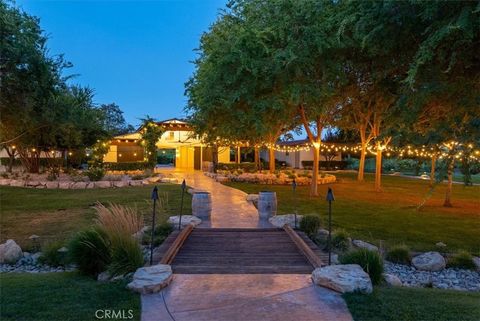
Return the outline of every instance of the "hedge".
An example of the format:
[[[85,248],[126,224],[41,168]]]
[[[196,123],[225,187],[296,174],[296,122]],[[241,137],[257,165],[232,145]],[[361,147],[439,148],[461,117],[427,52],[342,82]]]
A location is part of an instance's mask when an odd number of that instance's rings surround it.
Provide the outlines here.
[[[256,170],[256,168],[255,163],[251,163],[243,162],[243,163],[236,164],[238,163],[219,163],[217,167],[218,170],[227,170],[231,171],[241,169],[248,172],[255,172]]]
[[[149,163],[145,162],[133,162],[115,163],[107,162],[103,164],[105,169],[107,170],[116,171],[125,171],[138,170],[142,170],[151,169],[152,167]]]
[[[323,169],[346,169],[349,162],[345,161],[319,161],[319,167]],[[303,168],[313,168],[313,161],[301,161]]]

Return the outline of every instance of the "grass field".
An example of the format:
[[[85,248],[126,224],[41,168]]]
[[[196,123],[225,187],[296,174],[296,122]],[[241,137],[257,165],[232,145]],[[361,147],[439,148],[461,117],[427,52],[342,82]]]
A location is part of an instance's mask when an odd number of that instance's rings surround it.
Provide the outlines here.
[[[355,321],[476,321],[480,320],[480,293],[473,293],[454,291],[433,289],[413,288],[396,288],[376,287],[371,295],[365,295],[352,293],[343,295]]]
[[[153,186],[142,186],[140,187],[133,187],[102,189],[69,190],[53,189],[35,189],[12,187],[0,187],[0,216],[1,232],[0,239],[3,243],[7,239],[12,238],[23,247],[27,248],[31,245],[28,237],[33,234],[39,235],[44,242],[69,238],[75,232],[94,223],[95,212],[92,206],[98,201],[104,203],[112,202],[137,208],[139,212],[143,214],[146,222],[151,222],[151,202],[150,197]],[[159,186],[159,194],[168,193],[168,206],[165,212],[157,211],[158,222],[166,220],[169,215],[173,215],[179,213],[181,193],[180,185],[165,184]],[[191,197],[186,192],[184,204],[184,214],[191,213]]]
[[[98,320],[95,315],[97,310],[104,310],[125,311],[125,316],[129,316],[129,309],[133,317],[128,320],[140,320],[140,296],[126,289],[124,281],[100,283],[90,278],[73,273],[58,273],[36,274],[22,273],[24,274],[0,274],[0,315],[2,321],[81,321]],[[96,315],[103,318],[105,312],[101,311]]]
[[[391,176],[383,176],[383,192],[377,193],[373,191],[373,175],[367,174],[365,183],[356,182],[354,173],[337,173],[338,182],[330,185],[320,185],[320,197],[309,197],[309,186],[297,186],[297,200],[293,196],[291,186],[272,186],[238,183],[228,183],[228,185],[242,190],[248,193],[256,193],[262,190],[272,190],[277,192],[278,204],[278,212],[282,214],[293,213],[297,207],[299,214],[311,214],[320,215],[325,226],[327,215],[327,204],[325,197],[328,186],[333,189],[336,199],[333,204],[333,210],[332,219],[334,227],[346,229],[354,238],[358,238],[376,243],[383,240],[387,246],[396,244],[405,243],[413,249],[420,251],[434,249],[437,242],[443,242],[447,244],[447,250],[465,249],[476,254],[480,253],[480,186],[466,187],[457,183],[453,187],[452,208],[442,207],[446,185],[442,184],[437,186],[423,208],[417,212],[416,208],[429,193],[429,182],[420,180]]]

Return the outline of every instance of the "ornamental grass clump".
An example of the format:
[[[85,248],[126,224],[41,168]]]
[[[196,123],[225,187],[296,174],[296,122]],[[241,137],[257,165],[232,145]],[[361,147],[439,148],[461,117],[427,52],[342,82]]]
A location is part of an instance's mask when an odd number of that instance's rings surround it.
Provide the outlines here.
[[[69,254],[71,258],[77,265],[80,272],[87,275],[96,276],[107,269],[107,267],[111,262],[111,242],[106,232],[105,232],[100,226],[96,226],[80,232],[69,242]]]
[[[48,265],[54,267],[61,266],[65,266],[68,262],[68,258],[65,253],[58,251],[65,245],[60,241],[53,241],[43,246],[41,255],[38,259],[40,263]]]
[[[132,208],[115,204],[109,204],[109,208],[98,202],[95,207],[97,214],[97,223],[106,233],[111,243],[111,262],[108,268],[111,275],[122,275],[134,271],[143,265],[143,254],[139,244],[133,235],[142,229],[143,223],[143,218]]]
[[[373,285],[379,284],[382,278],[382,274],[384,270],[383,263],[382,259],[378,252],[365,249],[359,249],[348,252],[340,257],[340,262],[343,264],[356,264],[360,265],[365,272],[370,276]]]
[[[300,222],[300,230],[307,234],[310,238],[315,237],[315,236],[318,230],[321,226],[321,221],[319,217],[315,215],[305,215]]]
[[[462,250],[460,250],[451,257],[449,258],[447,263],[447,267],[452,268],[467,269],[473,270],[477,269],[472,256],[469,252]]]
[[[409,265],[411,260],[410,252],[408,247],[407,246],[402,244],[403,245],[397,245],[393,247],[387,252],[386,256],[386,260],[390,261],[391,262],[400,264]]]

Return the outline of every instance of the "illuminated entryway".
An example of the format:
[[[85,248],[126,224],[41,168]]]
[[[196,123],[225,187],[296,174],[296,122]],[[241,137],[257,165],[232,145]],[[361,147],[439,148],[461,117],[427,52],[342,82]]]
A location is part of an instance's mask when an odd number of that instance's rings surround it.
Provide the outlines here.
[[[174,148],[162,148],[157,150],[157,164],[163,166],[170,166],[174,167],[176,163],[176,149]]]

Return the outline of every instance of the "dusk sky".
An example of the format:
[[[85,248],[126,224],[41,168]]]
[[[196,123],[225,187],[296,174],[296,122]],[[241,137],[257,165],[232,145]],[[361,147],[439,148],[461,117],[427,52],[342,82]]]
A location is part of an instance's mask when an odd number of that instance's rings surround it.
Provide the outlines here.
[[[184,84],[195,69],[191,62],[196,56],[194,49],[198,47],[200,36],[217,18],[219,10],[225,6],[226,0],[178,1],[54,1],[24,0],[17,2],[25,11],[40,18],[40,24],[49,36],[48,46],[52,54],[65,54],[66,59],[73,63],[74,67],[67,70],[66,74],[79,74],[72,82],[93,88],[95,92],[95,102],[99,104],[114,102],[120,106],[128,122],[134,125],[139,123],[139,119],[147,114],[159,120],[184,116],[183,109],[186,103],[184,92]]]

